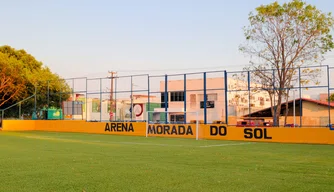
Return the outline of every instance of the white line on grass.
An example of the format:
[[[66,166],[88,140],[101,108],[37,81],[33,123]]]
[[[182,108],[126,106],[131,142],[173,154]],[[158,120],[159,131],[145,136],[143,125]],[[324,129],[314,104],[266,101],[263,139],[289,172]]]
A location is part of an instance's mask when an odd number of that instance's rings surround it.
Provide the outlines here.
[[[111,141],[91,140],[82,140],[72,139],[57,137],[40,136],[34,135],[27,135],[24,137],[29,138],[35,139],[50,140],[66,142],[74,142],[86,144],[105,144],[103,145],[110,144],[116,144],[135,145],[139,145],[156,146],[160,146],[179,147],[193,147],[197,148],[197,147],[201,148],[216,147],[229,146],[242,145],[251,144],[251,142],[233,143],[229,143],[213,145],[195,146],[197,145],[180,145],[170,144],[156,143],[136,142],[129,142],[115,141]]]
[[[224,144],[212,145],[198,146],[202,148],[214,147],[229,146],[237,145],[241,145],[252,144],[250,142],[248,143],[232,143]]]
[[[106,143],[119,144],[123,144],[138,145],[145,145],[160,146],[168,146],[183,147],[195,147],[192,145],[180,145],[166,144],[150,143],[133,142],[114,142],[106,141],[108,142],[100,141],[92,140],[94,141],[90,141],[93,142]]]

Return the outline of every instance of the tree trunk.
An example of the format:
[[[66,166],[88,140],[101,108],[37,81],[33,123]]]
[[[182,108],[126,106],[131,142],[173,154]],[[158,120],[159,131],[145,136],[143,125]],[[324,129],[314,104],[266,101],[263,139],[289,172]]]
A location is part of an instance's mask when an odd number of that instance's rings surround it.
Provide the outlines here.
[[[288,89],[286,96],[286,105],[285,103],[286,108],[284,109],[286,109],[285,114],[284,125],[287,124],[287,119],[289,110],[288,105],[289,95],[289,91]]]
[[[283,96],[282,93],[282,89],[281,91],[282,87],[278,92],[277,96],[278,98],[278,100],[275,112],[277,113],[275,114],[274,115],[274,126],[279,126],[279,119],[281,110],[282,96]]]

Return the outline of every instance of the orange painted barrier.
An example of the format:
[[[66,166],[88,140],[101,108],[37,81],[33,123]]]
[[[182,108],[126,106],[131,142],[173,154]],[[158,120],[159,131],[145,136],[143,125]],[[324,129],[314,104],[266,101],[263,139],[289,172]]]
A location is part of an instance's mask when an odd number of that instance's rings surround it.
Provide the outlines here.
[[[65,132],[73,132],[90,133],[105,134],[122,135],[126,135],[141,136],[145,135],[146,125],[145,123],[136,123],[106,122],[88,122],[84,121],[60,120],[49,120],[45,121],[41,120],[42,121],[36,121],[36,126],[35,130],[42,131]]]
[[[291,143],[327,144],[334,144],[334,131],[332,131],[328,128],[287,128],[265,127],[242,127],[228,126],[221,124],[214,124],[206,125],[200,124],[198,128],[198,139],[204,139],[227,140],[250,141],[270,142]],[[66,120],[4,120],[3,125],[3,131],[30,131],[34,130],[39,131],[68,132],[93,133],[101,134],[122,135],[146,136],[146,122],[131,122],[127,123],[119,122],[93,122]],[[147,130],[148,137],[165,137],[188,138],[196,139],[196,124],[150,124]]]
[[[229,140],[252,141],[270,142],[291,143],[298,143],[321,144],[334,144],[334,131],[332,131],[328,128],[287,128],[265,127],[235,127],[220,125],[202,125],[201,129],[205,130],[204,131],[204,139]]]
[[[35,125],[36,121],[34,120],[3,120],[3,124],[2,129],[4,131],[30,131],[35,130]]]

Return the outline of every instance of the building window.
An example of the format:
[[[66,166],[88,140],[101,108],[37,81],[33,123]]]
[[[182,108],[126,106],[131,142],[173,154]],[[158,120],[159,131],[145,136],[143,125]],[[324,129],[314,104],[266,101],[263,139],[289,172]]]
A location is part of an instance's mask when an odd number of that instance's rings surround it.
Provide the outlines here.
[[[190,107],[192,108],[196,108],[196,94],[190,94]]]
[[[165,108],[166,105],[168,109],[168,92],[167,95],[167,104],[165,104],[165,99],[164,101],[165,97],[165,93],[163,92],[161,92],[161,108]]]
[[[172,102],[177,101],[184,101],[185,100],[184,96],[184,92],[171,92],[171,100]]]

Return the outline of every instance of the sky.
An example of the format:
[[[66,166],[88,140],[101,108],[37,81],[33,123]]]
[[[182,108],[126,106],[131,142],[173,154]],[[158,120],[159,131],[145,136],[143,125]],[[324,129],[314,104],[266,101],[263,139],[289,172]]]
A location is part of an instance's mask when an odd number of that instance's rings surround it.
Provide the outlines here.
[[[167,0],[163,1],[153,0],[64,0],[1,0],[0,13],[1,20],[0,45],[9,45],[17,49],[24,49],[31,54],[54,72],[65,78],[76,77],[103,77],[108,75],[108,71],[117,71],[124,74],[147,73],[153,73],[168,74],[198,70],[206,71],[211,70],[226,70],[230,71],[237,70],[248,64],[248,58],[238,51],[238,46],[244,42],[242,27],[248,24],[248,14],[261,4],[267,4],[273,2],[272,0],[204,0]],[[334,1],[330,0],[308,0],[307,2],[316,6],[324,12],[333,11]],[[334,63],[334,58],[329,57],[326,64]]]

